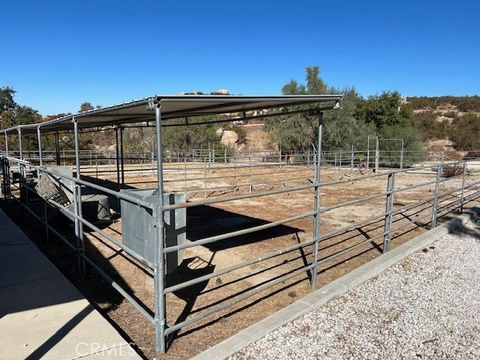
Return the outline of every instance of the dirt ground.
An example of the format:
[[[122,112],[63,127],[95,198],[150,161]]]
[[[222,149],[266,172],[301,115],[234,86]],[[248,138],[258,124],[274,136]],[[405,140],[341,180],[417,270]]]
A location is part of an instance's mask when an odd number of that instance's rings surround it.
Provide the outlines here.
[[[50,243],[46,243],[40,225],[34,225],[19,207],[7,207],[7,212],[39,245],[56,264],[125,336],[131,340],[142,355],[149,359],[187,359],[284,307],[312,290],[308,271],[300,271],[312,261],[312,246],[307,246],[237,270],[167,295],[167,324],[171,326],[248,293],[263,288],[264,284],[286,274],[292,277],[182,329],[170,338],[168,352],[164,355],[154,353],[154,330],[148,321],[91,269],[82,280],[75,275],[76,260],[60,241],[50,235]],[[317,287],[322,286],[380,255],[382,250],[387,175],[372,177],[358,170],[325,168],[321,172],[321,207],[329,207],[366,196],[379,195],[367,202],[353,204],[322,213],[320,229],[322,236],[318,255],[320,263]],[[292,187],[313,182],[313,166],[300,166],[280,164],[255,164],[251,169],[245,161],[232,167],[228,164],[180,163],[165,163],[165,191],[187,191],[188,201],[219,197],[233,197],[245,194]],[[192,242],[208,237],[284,219],[313,210],[314,198],[312,189],[199,206],[187,210],[187,239]],[[255,233],[187,249],[178,270],[167,278],[167,286],[214,272],[312,238],[313,220],[309,217]],[[115,280],[149,308],[153,309],[153,283],[150,271],[140,266],[127,255],[103,240],[99,234],[87,232],[87,255]],[[393,217],[392,248],[427,230],[431,215],[432,202],[413,207],[416,202],[431,197],[435,191],[433,183],[413,189],[401,191],[394,195],[394,209],[412,204],[409,209]],[[157,182],[149,164],[127,166],[124,188],[154,188]],[[431,169],[419,170],[406,174],[396,174],[395,190],[434,181],[435,173]],[[83,174],[93,181],[116,188],[116,174],[104,172],[112,169],[107,166],[85,168]],[[443,179],[439,191],[444,194],[461,186],[461,177]],[[446,195],[439,204],[440,209],[451,210],[459,204],[459,193]],[[102,231],[121,240],[121,218],[110,224],[106,224]],[[58,228],[70,238],[74,227],[66,224],[64,220],[57,218]],[[478,181],[478,176],[471,174],[465,177],[467,185]],[[468,190],[464,195],[474,197],[476,190]],[[450,212],[441,218],[441,222],[455,214]],[[350,230],[339,233],[339,229],[346,227]],[[375,221],[365,222],[375,216],[379,218]],[[342,183],[328,185],[336,180]]]

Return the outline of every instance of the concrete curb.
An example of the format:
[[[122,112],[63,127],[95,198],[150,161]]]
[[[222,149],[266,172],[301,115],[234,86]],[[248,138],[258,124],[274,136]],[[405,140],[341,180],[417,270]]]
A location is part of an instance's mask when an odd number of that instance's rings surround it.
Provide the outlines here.
[[[463,225],[469,220],[480,215],[480,208],[476,207],[469,211],[456,217],[417,237],[376,258],[345,275],[298,300],[292,304],[243,330],[235,335],[212,347],[192,358],[194,360],[201,360],[224,359],[229,356],[263,337],[268,333],[283,325],[292,321],[317,307],[326,303],[333,298],[341,295],[360,284],[382,273],[383,271],[414,253],[430,245],[443,235],[447,235]]]

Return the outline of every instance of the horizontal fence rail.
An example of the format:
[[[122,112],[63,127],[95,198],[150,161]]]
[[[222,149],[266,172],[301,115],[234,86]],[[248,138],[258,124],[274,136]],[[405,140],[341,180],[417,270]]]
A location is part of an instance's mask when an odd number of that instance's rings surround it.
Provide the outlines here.
[[[203,149],[165,151],[159,164],[154,153],[125,153],[121,165],[116,155],[96,152],[61,153],[62,164],[81,171],[81,174],[68,175],[56,172],[49,164],[57,164],[58,153],[2,151],[0,159],[2,196],[17,203],[44,226],[46,240],[51,234],[63,241],[78,257],[80,266],[84,262],[104,279],[156,328],[163,340],[174,336],[177,332],[223,312],[246,300],[276,288],[295,278],[311,279],[312,286],[316,286],[316,277],[324,266],[368,245],[379,246],[386,253],[391,247],[392,242],[417,228],[434,228],[441,217],[454,211],[462,211],[466,205],[480,199],[480,159],[469,159],[431,163],[417,153],[385,151],[376,156],[374,151],[341,151],[317,153],[313,150],[288,154],[279,151],[230,154],[225,150]],[[162,240],[165,216],[180,210],[252,200],[271,199],[287,194],[293,195],[307,193],[323,198],[312,211],[295,210],[288,216],[261,224],[168,246]],[[299,223],[312,225],[312,230],[296,243],[259,254],[254,257],[184,281],[165,282],[165,262],[169,254],[225,242],[241,236],[254,236],[260,232]],[[152,214],[157,223],[157,249],[162,262],[153,261],[124,244],[122,232],[113,233],[88,219],[82,213],[82,195],[90,191],[125,201]],[[283,272],[248,287],[242,291],[198,308],[182,320],[172,323],[166,321],[169,310],[169,296],[197,285],[260,264],[265,264],[261,271],[287,266]],[[156,281],[154,293],[155,306],[149,306],[117,282],[88,255],[82,242],[84,228],[99,237]],[[137,184],[131,174],[148,177],[162,175],[161,180],[154,179],[144,182],[156,184],[159,180],[166,191],[188,194],[185,201],[157,206],[119,190]],[[43,176],[49,176],[74,184],[73,208],[67,208],[56,200],[44,198],[37,191],[33,183]],[[326,217],[340,210],[360,208],[365,205],[373,205],[380,210],[365,218],[354,219],[352,224],[330,228]],[[375,181],[382,183],[383,188],[356,195],[331,203],[320,191],[347,189],[354,184],[368,184]],[[70,237],[50,223],[48,209],[58,209],[75,223],[75,234]],[[424,194],[407,203],[398,202],[404,194]],[[411,183],[402,180],[408,176],[421,176],[429,178]],[[204,293],[211,293],[228,283],[205,289]],[[293,262],[305,258],[303,265],[294,267]],[[111,177],[118,182],[106,182]],[[129,214],[121,214],[120,221]],[[75,159],[80,163],[73,167]]]

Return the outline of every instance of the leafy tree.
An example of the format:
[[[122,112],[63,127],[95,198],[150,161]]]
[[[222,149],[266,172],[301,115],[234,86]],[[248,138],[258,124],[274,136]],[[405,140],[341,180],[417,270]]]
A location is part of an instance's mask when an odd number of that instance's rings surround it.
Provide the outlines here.
[[[80,108],[80,112],[88,111],[93,110],[94,110],[94,109],[93,105],[89,102],[85,102],[81,104]]]
[[[1,88],[0,89],[0,114],[15,109],[16,105],[16,101],[15,103],[14,98],[16,92],[13,88],[7,87],[3,87]]]
[[[328,86],[320,77],[320,72],[318,66],[306,67],[306,84],[299,84],[296,80],[292,80],[282,87],[283,95],[304,95],[308,94],[343,93],[342,109],[325,112],[325,124],[323,138],[323,148],[329,150],[350,148],[351,146],[360,147],[366,142],[366,137],[372,131],[372,126],[354,117],[357,104],[359,97],[356,91],[352,88],[341,90]],[[266,129],[272,133],[275,140],[284,151],[304,150],[310,148],[317,142],[318,124],[317,118],[307,114],[300,114],[296,115],[286,115],[266,123]]]
[[[343,93],[342,108],[334,111],[328,111],[324,113],[324,128],[322,146],[324,150],[349,150],[353,146],[355,150],[366,149],[368,135],[376,134],[385,138],[404,138],[405,154],[410,150],[417,155],[422,152],[422,140],[418,133],[412,126],[412,109],[404,100],[398,92],[385,92],[376,96],[371,96],[366,99],[361,98],[353,87],[342,90],[329,86],[321,79],[319,70],[317,66],[306,68],[306,83],[302,84],[293,79],[282,87],[283,94],[299,95],[312,94]],[[296,115],[285,115],[266,124],[266,129],[272,133],[274,138],[284,151],[304,150],[316,143],[318,121],[314,117],[303,114]],[[398,146],[393,150],[400,150],[399,143],[386,146]],[[405,155],[404,159],[406,163],[412,160]]]
[[[42,118],[38,111],[33,109],[30,107],[21,105],[17,105],[16,109],[15,110],[15,121],[16,125],[26,125],[41,122]]]
[[[15,93],[15,89],[8,87],[2,87],[0,90],[0,128],[5,128],[13,126],[14,121],[15,111],[17,105],[14,99]]]
[[[286,84],[282,87],[282,94],[287,95],[303,95],[308,94],[306,90],[305,85],[301,84],[298,84],[296,80],[292,80]]]
[[[414,128],[410,126],[405,127],[393,126],[384,126],[378,136],[382,139],[403,139],[404,153],[404,166],[410,166],[423,160],[424,154],[424,150],[422,140],[422,135]],[[381,165],[385,165],[392,166],[400,164],[400,155],[401,145],[400,141],[380,141],[380,161]]]
[[[397,92],[384,92],[379,95],[371,96],[366,99],[363,99],[357,102],[355,117],[366,122],[375,124],[377,130],[381,130],[385,126],[397,126],[406,127],[411,125],[412,111],[411,107],[407,104],[403,102],[401,95]]]
[[[265,126],[266,130],[272,133],[275,140],[283,151],[292,151],[311,148],[316,141],[318,123],[316,118],[307,114],[295,114],[291,115],[280,116],[267,122]],[[318,66],[312,66],[306,68],[306,84],[299,84],[296,80],[292,80],[282,87],[282,93],[285,95],[294,95],[321,94],[325,93],[326,87],[325,83],[320,79]],[[308,109],[308,106],[297,106],[292,109]]]
[[[421,133],[413,125],[413,112],[411,106],[403,99],[399,93],[395,92],[384,92],[379,95],[371,96],[366,99],[359,99],[355,115],[357,119],[362,119],[368,124],[374,125],[375,134],[384,139],[403,139],[404,145],[404,164],[408,166],[423,159],[423,141]],[[391,166],[399,163],[401,146],[399,141],[382,141],[380,149],[381,158],[384,155],[380,160],[382,164]],[[398,153],[398,157],[394,155]]]
[[[216,124],[201,124],[203,125],[176,126],[164,127],[163,132],[163,139],[165,148],[175,150],[183,150],[197,148],[206,148],[211,144],[218,143],[220,140],[216,133],[217,128]],[[213,117],[197,117],[199,118],[189,119],[189,123],[192,124],[196,122],[204,122],[207,120],[213,120]],[[185,124],[185,119],[178,119],[170,122],[169,124],[176,124],[181,125]]]
[[[360,99],[355,89],[351,88],[344,91],[341,109],[331,112],[326,112],[325,117],[324,144],[324,148],[331,150],[348,150],[353,146],[355,150],[367,148],[367,139],[368,135],[376,133],[376,128],[372,123],[368,123],[355,117],[355,112],[357,104]]]

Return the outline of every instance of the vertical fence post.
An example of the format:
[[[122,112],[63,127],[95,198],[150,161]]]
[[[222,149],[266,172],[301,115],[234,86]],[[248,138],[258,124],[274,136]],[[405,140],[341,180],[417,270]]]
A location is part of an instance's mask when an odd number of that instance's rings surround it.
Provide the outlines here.
[[[367,138],[367,152],[366,156],[367,154],[366,165],[366,169],[367,173],[369,169],[370,155],[370,135],[368,135]]]
[[[212,170],[211,169],[212,157],[212,153],[209,149],[208,156],[208,171]]]
[[[228,163],[227,162],[227,149],[225,146],[224,151],[224,164]]]
[[[74,133],[75,159],[76,175],[76,179],[79,180],[80,178],[80,161],[79,140],[78,125],[77,120],[73,117]],[[77,251],[82,254],[85,255],[85,250],[83,232],[83,224],[76,216],[74,221],[75,227],[75,235],[77,243]],[[75,183],[74,188],[74,211],[75,215],[82,218],[82,210],[81,187],[79,183]],[[78,255],[78,267],[79,273],[82,277],[85,273],[85,263],[83,259]]]
[[[41,199],[43,203],[43,221],[43,222],[45,226],[45,240],[48,244],[49,240],[49,236],[48,219],[48,209],[46,201],[42,198]],[[43,166],[43,155],[42,151],[41,132],[41,128],[39,125],[37,128],[37,138],[39,157],[39,167]],[[43,175],[41,170],[39,170],[39,175],[38,173],[39,178]],[[40,214],[42,210],[42,209],[40,210]]]
[[[375,160],[375,173],[378,173],[379,167],[379,159],[380,155],[379,144],[379,139],[377,135],[376,139],[376,143]]]
[[[120,151],[119,142],[120,144],[119,135],[119,131],[118,127],[119,126],[115,127],[115,133],[116,147],[115,145],[116,153],[116,167],[117,183],[119,189],[120,187]]]
[[[439,189],[440,181],[440,175],[442,174],[443,168],[443,164],[441,164],[437,166],[436,178],[435,183],[434,197],[432,209],[431,223],[431,227],[432,229],[436,227],[437,216],[438,206]]]
[[[464,199],[465,181],[466,174],[467,168],[467,164],[465,160],[463,163],[463,166],[462,181],[461,190],[460,209],[460,213],[463,213],[464,205]]]
[[[320,209],[321,211],[320,202],[320,177],[321,157],[322,141],[323,119],[323,112],[319,112],[318,117],[318,134],[317,155],[315,163],[315,176],[314,199],[313,233],[313,239],[314,241],[312,250],[313,256],[311,274],[311,284],[314,289],[317,285],[318,261],[319,235],[320,237]]]
[[[125,183],[125,177],[124,158],[124,128],[122,127],[120,127],[120,151],[121,171],[121,184],[124,185]]]
[[[237,171],[236,158],[234,154],[233,159],[234,162],[233,167],[234,165],[233,172],[233,182],[232,180],[233,192],[237,191],[236,190],[236,173]]]
[[[45,240],[48,245],[49,242],[49,232],[48,213],[48,208],[46,200],[43,200],[43,211],[44,215],[45,233]]]
[[[41,133],[41,129],[39,125],[37,128],[37,141],[38,145],[39,159],[39,166],[43,166],[43,157],[42,150]]]
[[[7,198],[6,182],[5,173],[5,169],[7,165],[6,164],[7,160],[5,155],[4,155],[0,157],[0,161],[1,179],[2,181],[0,185],[1,187],[0,192],[0,196],[1,194],[6,201]]]
[[[403,170],[404,162],[404,142],[402,138],[401,140],[401,145],[400,162],[400,170]]]
[[[354,148],[352,144],[351,155],[351,175],[353,175],[354,167]]]
[[[185,156],[184,158],[184,190],[186,193],[187,189],[187,160]]]
[[[25,179],[25,165],[19,162],[16,164],[18,165],[18,169],[20,176],[20,195],[25,194],[26,194]],[[19,147],[19,157],[22,161],[23,159],[23,149],[22,136],[22,132],[20,127],[17,128]],[[20,197],[20,201],[24,200],[21,195]],[[25,217],[26,215],[26,209],[25,211]]]
[[[248,159],[249,163],[249,193],[252,193],[253,188],[252,179],[252,164],[251,157],[250,154]]]
[[[393,211],[394,198],[394,194],[395,172],[390,172],[387,177],[387,190],[385,210],[384,227],[383,252],[384,254],[390,250],[390,243],[392,236],[391,237],[392,228],[391,230],[392,225]]]
[[[204,163],[204,196],[206,199],[207,195],[207,173],[208,171],[207,166],[207,162],[205,158]]]
[[[163,155],[162,138],[161,115],[161,110],[160,105],[155,105],[156,132],[157,171],[157,178],[158,206],[154,212],[156,232],[156,240],[154,246],[155,250],[154,267],[154,299],[155,309],[154,316],[155,338],[155,347],[158,352],[165,353],[166,349],[165,333],[166,321],[166,301],[164,292],[165,280],[165,258],[163,250],[164,248],[164,205],[163,182]]]
[[[2,181],[4,200],[10,199],[10,174],[9,161],[7,157],[2,157]]]

